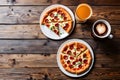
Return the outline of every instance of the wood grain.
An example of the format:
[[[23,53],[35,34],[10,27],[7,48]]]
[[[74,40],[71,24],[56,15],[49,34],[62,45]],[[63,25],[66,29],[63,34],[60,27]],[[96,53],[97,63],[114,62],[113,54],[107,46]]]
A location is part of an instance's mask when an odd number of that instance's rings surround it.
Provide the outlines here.
[[[47,39],[47,37],[42,33],[39,25],[37,24],[33,24],[35,25],[0,25],[0,39]],[[68,38],[89,38],[93,39],[93,36],[90,34],[92,34],[91,30],[93,23],[92,21],[91,23],[87,22],[87,24],[76,24],[75,28],[72,33]],[[120,25],[111,25],[112,27],[112,34],[113,34],[115,39],[118,38],[120,38]]]
[[[40,15],[47,6],[10,6],[12,7],[1,6],[0,9],[0,24],[32,24],[32,23],[36,24],[37,23],[38,25],[39,21]],[[93,10],[93,14],[91,18],[90,18],[88,22],[93,22],[99,19],[104,19],[108,20],[111,24],[118,24],[119,26],[120,22],[119,24],[120,18],[120,6],[103,6],[95,7],[97,6],[92,6]],[[74,12],[75,12],[76,6],[67,6]],[[78,19],[77,22],[78,24]]]
[[[47,39],[45,40],[0,40],[0,53],[47,53],[45,54],[49,53],[47,54],[52,53],[57,53],[57,51],[59,47],[64,41],[68,40],[69,39],[59,41],[55,41]],[[106,40],[100,41],[92,39],[82,39],[84,40],[90,44],[93,49],[94,51],[95,49],[95,53],[110,53],[119,54],[120,47],[117,46],[120,46],[120,39]],[[118,44],[115,44],[116,43]]]
[[[45,55],[41,54],[0,54],[0,69],[9,68],[33,68],[48,67],[58,67],[56,58],[56,54],[52,54],[52,53],[47,55],[43,54]],[[97,68],[118,68],[120,67],[120,63],[119,60],[120,54],[117,54],[115,55],[111,53],[112,54],[102,53],[94,53],[96,58],[95,57],[95,62],[94,67]],[[113,64],[115,65],[112,65]]]
[[[98,0],[100,1],[96,0],[69,0],[71,1],[67,0],[1,0],[0,5],[49,5],[59,3],[59,4],[70,5],[75,5],[73,6],[77,5],[81,3],[87,3],[91,5],[114,5],[112,6],[116,5],[120,5],[120,1],[118,0]]]
[[[56,4],[60,3],[58,4],[71,5],[78,5],[80,3],[84,2],[88,3],[87,0],[70,0],[72,1],[66,0],[6,0],[8,1],[4,0],[1,0],[0,5],[49,5],[54,4],[58,3]]]
[[[56,54],[46,55],[46,56],[39,54],[1,54],[0,57],[0,64],[1,62],[0,69],[0,77],[3,79],[8,79],[19,80],[20,79],[24,80],[32,78],[32,79],[36,79],[45,80],[42,78],[47,78],[53,80],[60,79],[64,80],[66,79],[71,80],[75,78],[70,78],[64,75],[58,68],[56,60]],[[120,71],[118,70],[120,67],[120,62],[118,61],[120,56],[118,53],[118,55],[110,54],[105,54],[97,53],[95,63],[93,68],[89,74],[81,78],[78,78],[78,80],[81,79],[91,79],[89,80],[96,79],[110,79],[114,78],[115,79],[119,79],[120,77]],[[92,77],[93,75],[94,77],[94,78]],[[113,64],[115,65],[110,65]]]

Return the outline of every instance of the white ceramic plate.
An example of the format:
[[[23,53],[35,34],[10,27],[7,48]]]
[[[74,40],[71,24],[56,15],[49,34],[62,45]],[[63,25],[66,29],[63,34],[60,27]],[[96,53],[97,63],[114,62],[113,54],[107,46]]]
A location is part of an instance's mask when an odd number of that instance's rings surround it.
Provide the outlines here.
[[[40,26],[41,30],[45,36],[46,36],[51,39],[58,40],[62,39],[70,35],[70,34],[73,30],[75,25],[75,18],[73,12],[67,7],[63,5],[59,4],[56,4],[49,6],[41,13],[40,18]],[[41,24],[43,18],[46,13],[47,12],[51,9],[55,8],[56,7],[61,7],[65,9],[71,16],[73,23],[73,25],[71,26],[73,26],[69,34],[66,32],[61,28],[60,30],[62,31],[62,35],[58,36],[53,32],[46,27],[46,26]]]
[[[57,54],[57,60],[58,66],[62,72],[68,76],[73,77],[80,77],[86,75],[91,69],[93,65],[94,61],[94,54],[92,49],[88,43],[82,40],[78,39],[71,39],[69,40],[64,42],[59,48]],[[63,46],[67,43],[73,42],[77,42],[76,41],[81,43],[87,46],[87,47],[90,51],[92,58],[92,62],[90,66],[86,72],[79,74],[74,74],[69,72],[64,69],[60,61],[60,51]]]

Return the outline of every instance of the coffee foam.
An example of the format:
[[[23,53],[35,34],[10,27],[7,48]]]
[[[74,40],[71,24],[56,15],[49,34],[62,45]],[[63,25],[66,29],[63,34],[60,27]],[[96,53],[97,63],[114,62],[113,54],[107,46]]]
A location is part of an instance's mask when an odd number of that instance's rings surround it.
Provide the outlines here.
[[[96,31],[97,31],[99,35],[104,34],[106,32],[106,28],[105,24],[101,23],[100,23],[96,25]]]

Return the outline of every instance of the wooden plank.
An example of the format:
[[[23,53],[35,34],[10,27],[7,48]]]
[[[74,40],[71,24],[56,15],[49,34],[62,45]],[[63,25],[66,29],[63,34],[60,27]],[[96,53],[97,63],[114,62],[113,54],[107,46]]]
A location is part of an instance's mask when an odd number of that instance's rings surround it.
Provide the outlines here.
[[[117,6],[120,5],[120,1],[118,0],[88,0],[92,3],[90,4],[97,5],[110,5],[115,6],[113,5]]]
[[[35,24],[37,25],[0,25],[0,39],[47,39],[47,38],[42,32],[39,25]],[[92,24],[91,25],[89,24],[77,24],[74,30],[70,36],[67,38],[93,38],[91,34],[91,30]],[[114,38],[120,38],[120,25],[112,25],[112,33],[114,36]]]
[[[57,51],[59,47],[63,42],[67,40],[55,41],[47,39],[48,40],[0,40],[0,53],[47,53],[45,54],[49,53],[47,54],[53,53],[57,53]],[[92,39],[82,39],[84,40],[90,44],[91,46],[95,51],[95,53],[104,53],[108,54],[106,53],[110,54],[108,53],[114,54],[112,53],[116,54],[119,54],[120,47],[117,46],[120,46],[120,39],[106,40],[100,41]]]
[[[47,5],[56,4],[60,3],[58,4],[71,5],[78,5],[80,3],[84,3],[82,2],[88,3],[87,0],[69,0],[71,1],[67,0],[1,0],[0,5]]]
[[[47,79],[48,80],[48,79],[51,80],[72,80],[76,78],[71,78],[65,75],[57,68],[51,67],[53,68],[49,68],[45,67],[47,68],[43,67],[45,68],[21,68],[5,69],[0,69],[0,72],[3,72],[1,73],[0,74],[1,80],[2,78],[5,79],[9,79],[7,78],[12,79],[19,79],[17,80],[21,79],[25,80],[27,79],[26,78],[29,78],[26,80],[28,80],[31,78],[32,80],[37,79],[37,80],[41,79],[39,80],[44,80],[44,78],[46,78],[45,80]],[[75,79],[77,80],[82,79],[88,80],[99,79],[97,80],[101,79],[99,80],[108,79],[119,79],[120,77],[120,71],[118,69],[120,68],[113,69],[115,68],[94,68],[89,74],[83,77]],[[24,76],[25,78],[25,79],[22,79],[24,78],[20,76]]]
[[[39,23],[39,19],[40,15],[42,12],[47,6],[13,6],[9,7],[5,6],[1,6],[3,7],[0,7],[0,24],[26,24]],[[120,24],[119,22],[120,20],[120,6],[103,6],[95,7],[97,6],[92,6],[93,10],[93,14],[92,16],[87,23],[92,23],[97,20],[103,18],[101,19],[105,19],[107,20],[112,24]],[[76,6],[67,6],[74,12],[75,12]],[[78,24],[78,21],[77,22]]]
[[[33,68],[46,67],[58,67],[56,58],[56,54],[45,55],[37,54],[0,54],[0,69],[9,68],[14,68],[12,67],[17,68],[31,68],[35,67]],[[104,54],[100,53],[95,53],[95,62],[94,67],[97,68],[119,68],[120,66],[119,57],[120,59],[120,54],[115,55],[113,54],[108,54],[110,55],[103,53]],[[112,65],[113,64],[115,65]]]
[[[81,3],[87,3],[93,5],[120,5],[120,1],[118,0],[98,0],[100,1],[96,0],[88,0],[90,1],[86,0],[69,0],[71,1],[67,0],[1,0],[0,5],[49,5],[54,4],[58,3],[56,4],[60,3],[58,4],[71,5],[77,5]]]

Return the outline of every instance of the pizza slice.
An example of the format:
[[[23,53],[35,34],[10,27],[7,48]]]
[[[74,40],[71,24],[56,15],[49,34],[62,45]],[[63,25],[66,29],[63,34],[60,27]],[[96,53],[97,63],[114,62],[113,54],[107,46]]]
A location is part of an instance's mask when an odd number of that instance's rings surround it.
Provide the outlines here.
[[[57,22],[58,20],[57,16],[56,18],[57,14],[57,8],[54,8],[52,9],[47,12],[46,13],[44,16],[43,21],[42,19],[42,24],[46,23]]]
[[[81,64],[78,64],[76,67],[77,70],[76,71],[77,74],[84,72],[88,69],[91,63],[91,58],[90,51],[88,49],[86,50],[77,57],[77,58]]]
[[[70,32],[72,28],[72,21],[67,21],[59,23],[60,27],[62,27],[67,33],[71,33]]]
[[[71,21],[72,21],[71,15],[67,12],[69,11],[67,11],[61,7],[58,7],[57,10],[57,16],[55,17],[58,17],[58,22]]]
[[[59,24],[57,23],[45,23],[44,25],[50,29],[52,31],[59,36],[60,31],[59,30]]]

